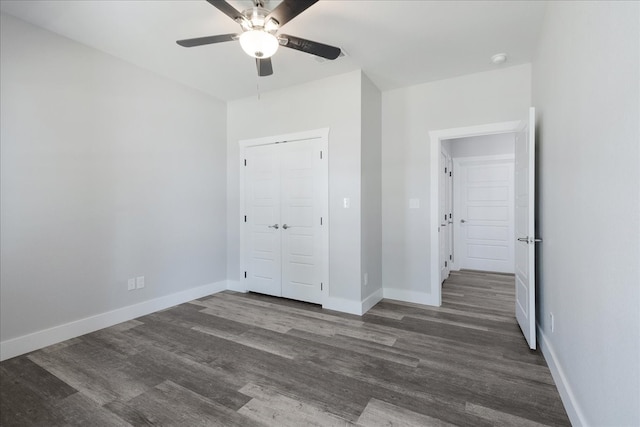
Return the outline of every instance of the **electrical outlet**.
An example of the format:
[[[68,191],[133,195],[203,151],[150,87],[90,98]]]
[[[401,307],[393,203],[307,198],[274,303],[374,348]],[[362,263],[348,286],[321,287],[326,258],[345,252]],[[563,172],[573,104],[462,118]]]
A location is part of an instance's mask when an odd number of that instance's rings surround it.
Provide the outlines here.
[[[554,317],[553,313],[551,313],[549,314],[550,326],[550,330],[553,334],[554,330]]]
[[[368,273],[365,272],[364,275],[363,281],[364,279],[364,285],[367,286],[368,284]]]
[[[139,289],[144,288],[145,286],[145,280],[144,276],[138,276],[140,277],[136,277],[136,288]]]
[[[128,288],[128,291],[131,291],[136,289],[136,285],[135,280],[134,278],[129,278],[127,284]]]

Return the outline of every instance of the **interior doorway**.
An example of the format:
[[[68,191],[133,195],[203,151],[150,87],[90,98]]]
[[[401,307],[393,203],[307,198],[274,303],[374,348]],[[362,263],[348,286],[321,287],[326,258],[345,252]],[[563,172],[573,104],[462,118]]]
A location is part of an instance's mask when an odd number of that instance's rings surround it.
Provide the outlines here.
[[[523,120],[460,128],[455,128],[429,132],[430,174],[430,191],[432,203],[430,207],[430,287],[435,301],[440,305],[442,304],[442,291],[440,277],[441,271],[439,267],[440,253],[440,215],[439,190],[441,178],[439,165],[443,141],[460,138],[485,136],[511,133],[515,133],[514,162],[514,200],[515,248],[514,259],[516,304],[515,313],[519,325],[530,348],[536,348],[535,244],[542,241],[535,235],[535,110],[532,106]]]
[[[450,269],[457,270],[464,269],[514,274],[514,161],[515,133],[510,133],[497,134],[453,139],[442,141],[442,146],[448,150],[452,160],[452,182],[451,193],[453,218],[451,222],[449,232],[454,240]],[[448,239],[452,237],[440,236]]]
[[[448,129],[429,132],[430,142],[430,186],[431,200],[436,201],[430,205],[430,280],[431,292],[438,306],[442,304],[441,279],[442,271],[441,267],[440,234],[442,219],[440,212],[440,196],[439,191],[443,178],[440,166],[443,147],[447,148],[448,140],[514,133],[521,129],[523,125],[523,121],[513,121],[511,122],[503,122],[484,125]],[[455,266],[455,256],[456,242],[453,238],[453,263]]]

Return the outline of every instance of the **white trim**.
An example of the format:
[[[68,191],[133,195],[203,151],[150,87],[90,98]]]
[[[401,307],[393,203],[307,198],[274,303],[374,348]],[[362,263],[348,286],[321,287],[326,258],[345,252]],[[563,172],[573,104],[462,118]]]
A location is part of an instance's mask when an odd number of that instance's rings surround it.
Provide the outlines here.
[[[329,294],[329,245],[329,229],[330,225],[329,214],[329,171],[328,167],[329,159],[329,128],[318,129],[294,133],[242,140],[238,141],[240,149],[239,162],[240,180],[239,193],[240,209],[239,213],[241,219],[245,213],[244,186],[244,168],[245,150],[249,147],[279,143],[304,141],[311,139],[321,139],[320,145],[326,160],[322,169],[323,195],[323,205],[321,214],[323,218],[322,237],[323,248],[321,261],[322,265],[322,289],[321,296],[323,305]],[[247,292],[246,287],[243,283],[245,267],[247,263],[245,257],[245,232],[244,222],[240,220],[240,252],[239,275],[240,279],[234,290],[241,292]]]
[[[432,131],[429,132],[429,151],[430,159],[429,163],[430,185],[430,208],[429,212],[430,254],[430,289],[431,293],[429,295],[433,305],[440,306],[442,297],[441,292],[439,261],[439,239],[438,235],[439,217],[438,213],[439,205],[439,169],[438,165],[440,157],[440,148],[442,140],[457,138],[516,132],[523,127],[523,121],[511,121],[466,127],[454,128]]]
[[[544,357],[550,370],[555,383],[568,416],[573,426],[588,426],[584,413],[580,407],[574,393],[558,360],[555,352],[550,342],[539,325],[537,325],[537,329],[539,338],[538,343]]]
[[[199,298],[226,290],[228,285],[227,280],[205,285],[153,299],[74,321],[4,341],[0,342],[0,360],[4,360],[36,350],[101,329],[180,304]]]
[[[509,160],[513,161],[515,158],[515,154],[499,154],[495,155],[480,156],[458,157],[453,157],[454,164],[458,164],[479,162],[480,163],[488,161],[500,161],[504,160],[509,161]]]
[[[235,291],[236,292],[247,293],[247,291],[241,281],[237,280],[227,280],[227,290]]]
[[[362,301],[357,301],[336,297],[325,297],[322,305],[323,309],[328,309],[361,316],[371,309],[374,306],[383,299],[383,289],[379,289]]]
[[[287,142],[294,142],[302,140],[315,139],[323,139],[328,140],[329,132],[329,128],[321,128],[318,129],[293,133],[242,140],[239,141],[239,145],[241,150],[247,147]]]
[[[363,300],[361,304],[361,313],[364,314],[368,311],[379,302],[383,299],[383,288],[377,290],[372,294]]]
[[[325,309],[333,310],[351,314],[362,315],[362,310],[363,306],[362,302],[342,298],[326,296],[324,299],[322,306],[324,310]]]
[[[438,300],[435,295],[423,292],[410,291],[408,290],[393,288],[386,288],[386,286],[383,290],[383,297],[386,299],[390,299],[407,302],[420,304],[434,306],[440,306],[439,300]],[[438,273],[439,276],[439,270]]]

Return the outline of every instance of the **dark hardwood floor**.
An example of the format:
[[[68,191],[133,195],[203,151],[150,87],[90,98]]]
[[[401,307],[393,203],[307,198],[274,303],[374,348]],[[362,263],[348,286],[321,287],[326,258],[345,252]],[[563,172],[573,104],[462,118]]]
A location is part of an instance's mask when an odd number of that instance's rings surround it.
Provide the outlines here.
[[[443,286],[443,307],[434,308],[384,299],[362,317],[327,311],[314,305],[253,294],[242,294],[226,291],[71,340],[0,363],[0,426],[55,426],[62,425],[107,426],[134,425],[221,426],[345,426],[439,426],[450,425],[475,426],[561,426],[570,424],[542,354],[529,350],[514,318],[513,276],[472,272],[453,273]]]

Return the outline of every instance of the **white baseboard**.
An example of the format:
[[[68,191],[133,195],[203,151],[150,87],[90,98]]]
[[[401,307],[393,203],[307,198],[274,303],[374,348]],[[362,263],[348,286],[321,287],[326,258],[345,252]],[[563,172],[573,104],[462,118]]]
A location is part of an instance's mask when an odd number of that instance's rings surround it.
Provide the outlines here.
[[[224,280],[190,289],[99,314],[22,336],[0,342],[0,361],[4,360],[39,349],[101,329],[180,304],[228,289],[228,281]]]
[[[326,297],[323,302],[322,306],[324,309],[328,309],[356,315],[363,315],[362,310],[363,306],[361,301],[357,301],[334,297]]]
[[[437,297],[434,295],[429,293],[412,291],[394,288],[389,288],[385,287],[383,290],[383,297],[385,298],[397,300],[407,302],[427,305],[434,306],[439,306],[439,301],[437,301]]]
[[[357,301],[334,297],[326,297],[322,305],[323,308],[361,316],[370,309],[382,299],[382,289],[379,289],[362,301]]]
[[[227,289],[230,290],[238,292],[246,293],[247,292],[246,288],[242,285],[240,281],[234,280],[227,280]]]
[[[566,411],[572,425],[578,427],[587,426],[586,418],[577,401],[570,385],[561,366],[558,362],[556,354],[550,342],[544,333],[540,325],[537,325],[538,334],[539,340],[538,339],[539,346],[548,365]]]
[[[383,296],[383,289],[378,289],[372,294],[363,300],[361,304],[361,313],[363,314],[365,313],[378,303],[378,302],[382,300]]]

